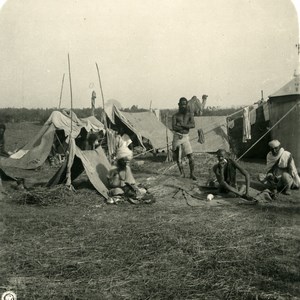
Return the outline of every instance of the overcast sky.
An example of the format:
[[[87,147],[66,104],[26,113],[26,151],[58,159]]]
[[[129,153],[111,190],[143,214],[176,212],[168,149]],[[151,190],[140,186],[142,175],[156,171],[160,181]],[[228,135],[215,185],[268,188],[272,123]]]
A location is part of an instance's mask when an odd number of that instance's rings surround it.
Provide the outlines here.
[[[77,108],[89,107],[92,89],[97,93],[96,105],[101,106],[102,102],[95,62],[99,65],[105,101],[112,99],[118,100],[123,107],[130,107],[135,104],[142,108],[149,108],[151,100],[153,108],[177,108],[178,99],[183,96],[189,99],[194,95],[200,98],[202,94],[208,94],[208,105],[226,107],[234,105],[248,105],[260,99],[263,89],[265,98],[279,89],[292,78],[298,59],[296,45],[299,36],[297,13],[291,0],[111,0],[7,0],[1,1],[0,18],[0,107],[20,107],[35,108],[58,107],[62,78],[65,72],[62,101],[62,107],[70,107],[70,91],[68,71],[68,52],[70,57],[73,98],[73,106]]]

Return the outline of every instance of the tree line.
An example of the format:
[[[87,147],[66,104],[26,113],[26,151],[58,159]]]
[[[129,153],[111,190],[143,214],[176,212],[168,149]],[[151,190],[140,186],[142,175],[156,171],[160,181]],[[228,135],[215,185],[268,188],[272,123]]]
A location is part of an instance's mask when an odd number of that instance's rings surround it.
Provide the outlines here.
[[[57,108],[48,108],[44,109],[40,108],[35,109],[19,108],[0,108],[0,122],[3,123],[35,122],[40,124],[44,124],[49,117],[53,111],[57,110]],[[231,114],[236,111],[241,109],[241,107],[222,108],[213,106],[209,106],[203,110],[203,116],[223,116]],[[91,116],[91,108],[76,108],[72,109],[79,118],[83,118]],[[167,116],[169,117],[175,113],[178,109],[160,109],[162,122]],[[143,112],[148,111],[148,109],[140,108],[136,105],[131,106],[133,107],[121,109],[121,111],[130,112]],[[103,108],[96,108],[94,114],[100,121],[103,114]]]

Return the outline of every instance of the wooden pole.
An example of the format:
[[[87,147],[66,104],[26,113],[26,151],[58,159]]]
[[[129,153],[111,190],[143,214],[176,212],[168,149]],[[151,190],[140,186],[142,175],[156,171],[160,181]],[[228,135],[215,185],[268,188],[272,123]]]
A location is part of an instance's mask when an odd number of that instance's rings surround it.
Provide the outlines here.
[[[64,81],[65,73],[63,75],[61,86],[60,96],[59,105],[59,110],[61,108],[61,104],[62,96]]]
[[[98,77],[100,87],[102,99],[102,103],[104,115],[104,124],[106,130],[107,128],[106,117],[105,113],[105,109],[104,98],[102,86],[100,74],[98,65],[96,62],[96,65]]]
[[[165,117],[166,134],[167,152],[167,157],[166,161],[168,162],[172,161],[172,157],[171,157],[169,145],[168,130],[168,112],[167,110]]]
[[[109,144],[110,143],[109,138],[109,134],[107,132],[107,121],[106,117],[105,108],[104,98],[102,86],[100,74],[99,69],[97,62],[95,63],[96,65],[98,77],[101,93],[102,99],[103,111],[104,121],[103,119],[104,124],[105,132],[106,130],[107,144]],[[107,147],[108,151],[108,159],[111,164],[111,157],[112,153],[110,153],[110,147]]]
[[[70,137],[72,133],[73,121],[72,115],[73,109],[73,103],[72,88],[71,74],[70,61],[69,52],[68,55],[68,62],[69,78],[70,90],[71,106],[70,115],[71,121],[71,125],[70,132],[71,130]]]
[[[72,114],[73,108],[73,102],[72,89],[71,72],[70,61],[69,52],[68,55],[68,67],[69,75],[70,93],[71,103],[70,116],[71,124],[70,128],[69,143],[69,152],[67,165],[66,178],[66,185],[73,191],[71,179],[71,173],[72,161],[71,154],[72,156],[71,149],[72,145],[70,145],[74,142],[72,140],[73,118]]]

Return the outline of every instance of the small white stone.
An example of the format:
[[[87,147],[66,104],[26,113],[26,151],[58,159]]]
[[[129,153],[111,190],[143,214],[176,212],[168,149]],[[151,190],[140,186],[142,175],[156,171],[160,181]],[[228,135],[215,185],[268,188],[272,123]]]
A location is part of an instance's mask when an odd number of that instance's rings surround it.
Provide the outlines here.
[[[208,194],[207,197],[208,202],[209,201],[213,200],[214,196],[213,194]]]

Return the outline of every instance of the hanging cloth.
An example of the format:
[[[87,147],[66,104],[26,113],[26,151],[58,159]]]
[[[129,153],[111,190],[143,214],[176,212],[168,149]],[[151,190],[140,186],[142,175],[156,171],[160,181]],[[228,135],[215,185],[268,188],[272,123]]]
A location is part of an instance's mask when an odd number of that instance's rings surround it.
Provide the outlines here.
[[[245,107],[243,110],[243,142],[246,143],[248,139],[249,141],[251,138],[251,127],[250,120],[249,107]]]

